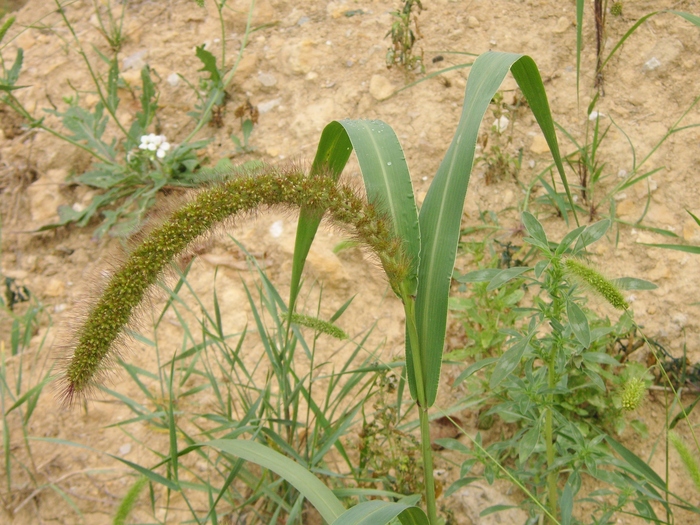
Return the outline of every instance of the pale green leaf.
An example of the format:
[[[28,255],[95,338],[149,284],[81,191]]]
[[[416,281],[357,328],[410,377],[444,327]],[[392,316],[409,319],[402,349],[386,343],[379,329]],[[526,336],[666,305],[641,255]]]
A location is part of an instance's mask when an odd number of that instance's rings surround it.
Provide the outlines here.
[[[286,480],[300,492],[316,509],[327,523],[332,523],[344,513],[345,509],[340,501],[327,486],[323,484],[320,480],[304,467],[274,450],[254,441],[231,439],[217,439],[202,444],[219,450],[254,463],[274,472]]]
[[[567,301],[567,316],[572,330],[576,338],[583,347],[587,349],[590,345],[590,327],[586,316],[582,309],[573,301]]]

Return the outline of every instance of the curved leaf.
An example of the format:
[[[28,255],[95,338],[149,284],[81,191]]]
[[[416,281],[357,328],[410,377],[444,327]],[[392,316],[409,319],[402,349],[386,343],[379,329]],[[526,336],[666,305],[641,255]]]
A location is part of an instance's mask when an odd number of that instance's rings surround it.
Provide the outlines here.
[[[392,128],[381,120],[353,120],[347,119],[339,121],[344,128],[354,148],[358,159],[369,201],[387,213],[392,219],[396,235],[404,241],[404,247],[413,264],[406,282],[409,295],[415,295],[417,287],[417,275],[420,247],[420,235],[417,210],[410,175],[401,146]]]
[[[389,502],[377,500],[374,500],[361,503],[349,509],[331,525],[385,525],[391,522],[397,516],[403,525],[429,525],[428,519],[423,511],[417,507],[408,504],[401,501],[397,502]]]
[[[570,192],[564,171],[553,122],[541,77],[533,60],[526,56],[508,53],[486,52],[474,62],[468,79],[462,113],[455,135],[426,196],[419,216],[421,236],[420,264],[418,275],[419,286],[416,301],[416,318],[420,358],[425,367],[424,371],[427,406],[434,404],[439,380],[446,326],[448,297],[459,238],[461,217],[474,158],[475,148],[481,122],[492,98],[500,86],[507,72],[511,70],[530,106],[551,150],[557,168],[569,196]],[[410,365],[411,352],[407,350],[407,361]]]
[[[253,441],[233,439],[217,439],[202,444],[255,463],[276,473],[295,487],[319,512],[327,523],[334,523],[346,510],[340,501],[329,488],[324,485],[320,480],[304,467],[274,450],[259,443]]]

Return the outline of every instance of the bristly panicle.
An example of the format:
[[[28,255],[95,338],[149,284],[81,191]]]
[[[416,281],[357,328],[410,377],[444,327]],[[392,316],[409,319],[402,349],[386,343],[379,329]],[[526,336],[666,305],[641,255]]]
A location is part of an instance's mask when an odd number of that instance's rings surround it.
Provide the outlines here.
[[[615,308],[622,310],[626,310],[629,306],[622,294],[615,284],[608,280],[596,270],[588,266],[576,259],[569,258],[564,261],[565,270],[568,276],[573,278],[602,297]]]
[[[75,335],[74,351],[66,366],[63,378],[62,395],[65,403],[70,405],[97,383],[106,370],[114,345],[132,319],[135,310],[174,258],[186,251],[192,244],[238,215],[254,211],[262,206],[283,205],[296,208],[303,207],[325,210],[328,219],[342,226],[349,227],[360,241],[368,246],[378,257],[387,275],[393,290],[398,293],[410,267],[401,240],[394,236],[390,219],[359,197],[355,190],[323,175],[311,177],[296,169],[284,171],[266,166],[253,174],[231,178],[200,192],[191,200],[172,213],[162,224],[146,234],[112,276],[102,294],[91,309]]]

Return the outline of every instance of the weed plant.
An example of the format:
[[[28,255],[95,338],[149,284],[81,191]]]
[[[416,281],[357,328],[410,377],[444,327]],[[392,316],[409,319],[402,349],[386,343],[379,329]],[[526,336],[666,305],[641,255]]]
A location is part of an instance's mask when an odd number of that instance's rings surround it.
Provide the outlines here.
[[[387,67],[391,68],[395,65],[401,66],[408,72],[419,68],[421,72],[425,73],[425,66],[423,60],[423,53],[419,56],[415,54],[414,47],[416,40],[421,36],[418,27],[418,21],[417,17],[423,8],[422,4],[420,0],[404,0],[402,8],[392,12],[393,20],[390,30],[386,35],[391,37],[392,45],[387,51],[386,60]],[[415,28],[415,33],[412,28],[412,24]]]
[[[46,478],[43,468],[36,459],[32,443],[36,422],[34,416],[40,399],[51,379],[51,371],[46,350],[46,332],[36,342],[35,338],[40,328],[48,329],[51,324],[50,316],[26,287],[18,287],[11,278],[4,277],[5,290],[4,301],[0,299],[0,324],[6,331],[7,339],[0,340],[0,411],[2,415],[2,429],[3,475],[0,481],[0,502],[6,515],[14,515],[33,500],[34,496],[45,490],[52,490],[74,504],[69,496],[61,491],[60,487]]]
[[[42,111],[59,119],[64,129],[53,128],[46,122],[46,115],[32,113],[15,93],[23,88],[20,78],[24,57],[23,49],[19,48],[11,65],[0,55],[0,104],[17,113],[23,120],[27,131],[42,130],[88,153],[93,162],[90,170],[72,177],[71,182],[98,190],[88,206],[60,206],[59,222],[42,228],[54,228],[73,223],[83,227],[99,217],[102,221],[95,231],[97,238],[108,232],[123,237],[137,228],[161,191],[194,186],[201,183],[205,172],[199,173],[206,159],[201,158],[201,151],[211,140],[195,138],[206,125],[220,127],[229,96],[227,92],[252,32],[251,19],[254,2],[251,2],[246,28],[240,49],[232,64],[227,60],[226,46],[222,45],[220,57],[216,57],[203,46],[197,47],[195,54],[202,64],[203,76],[194,84],[181,77],[191,88],[197,101],[191,115],[193,124],[186,137],[177,145],[171,145],[161,133],[158,116],[160,95],[154,81],[154,71],[147,65],[141,69],[140,86],[130,85],[119,70],[120,52],[128,36],[122,33],[128,2],[123,2],[119,13],[115,12],[110,1],[103,8],[95,2],[96,19],[110,51],[104,53],[95,47],[97,59],[90,58],[70,19],[70,3],[54,0],[61,21],[71,36],[65,46],[77,54],[91,78],[93,89],[87,92],[71,86],[72,93],[62,98],[62,108],[54,104]],[[116,114],[125,92],[141,105],[131,120],[125,123]],[[232,137],[240,153],[251,151],[248,141],[257,116],[242,121],[243,143],[236,137]],[[228,0],[218,0],[214,2],[221,24],[221,41],[226,42],[223,18]],[[159,136],[167,148],[143,148],[143,137]],[[6,45],[1,41],[14,23],[15,18],[8,18],[0,28],[0,53]],[[87,106],[85,100],[90,93],[100,99],[93,107]]]

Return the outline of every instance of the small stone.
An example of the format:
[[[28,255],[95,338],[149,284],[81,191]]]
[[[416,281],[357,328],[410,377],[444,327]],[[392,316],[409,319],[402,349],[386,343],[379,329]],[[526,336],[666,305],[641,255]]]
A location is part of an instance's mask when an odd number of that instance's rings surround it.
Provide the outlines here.
[[[655,57],[651,57],[643,66],[643,70],[646,71],[652,71],[656,69],[661,66],[661,62]]]
[[[180,82],[180,78],[178,74],[176,73],[172,73],[167,77],[167,81],[168,83],[171,87],[176,87],[178,86]]]
[[[281,104],[281,98],[277,98],[271,100],[259,103],[257,106],[259,113],[262,114],[266,113],[277,107]]]
[[[549,147],[545,138],[543,134],[536,134],[533,139],[530,149],[533,153],[538,154],[543,154],[549,152]]]
[[[470,16],[468,17],[467,26],[470,28],[477,28],[481,25],[480,24],[479,20],[475,17],[474,16]]]
[[[132,444],[131,446],[130,442],[119,447],[119,455],[124,456],[130,453],[132,449]]]
[[[570,20],[566,17],[562,16],[557,21],[553,30],[554,33],[559,34],[564,33],[572,24]]]
[[[275,238],[278,238],[283,234],[284,230],[284,224],[282,220],[277,220],[279,221],[276,221],[270,226],[269,231],[270,235]]]
[[[50,280],[48,284],[44,290],[44,294],[49,297],[58,297],[64,294],[65,290],[65,284],[62,280],[54,278]]]
[[[371,78],[369,91],[373,98],[379,101],[387,100],[394,92],[396,90],[390,80],[383,76],[374,74]]]
[[[122,70],[125,71],[131,69],[135,69],[139,70],[143,68],[146,64],[146,59],[148,55],[149,51],[146,49],[135,52],[131,55],[127,57],[123,60],[123,65]]]
[[[258,73],[258,81],[265,87],[272,87],[277,84],[277,80],[275,76],[269,73]]]

